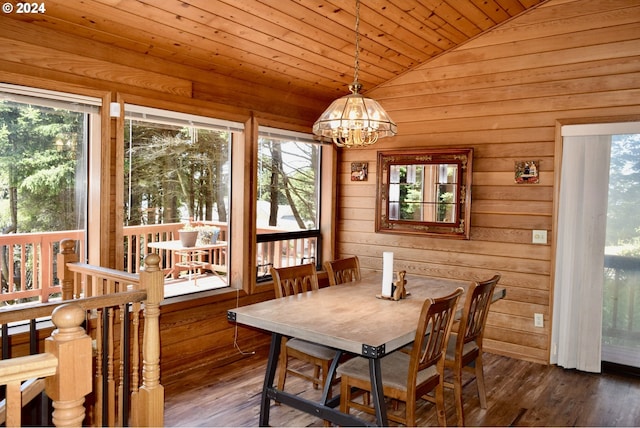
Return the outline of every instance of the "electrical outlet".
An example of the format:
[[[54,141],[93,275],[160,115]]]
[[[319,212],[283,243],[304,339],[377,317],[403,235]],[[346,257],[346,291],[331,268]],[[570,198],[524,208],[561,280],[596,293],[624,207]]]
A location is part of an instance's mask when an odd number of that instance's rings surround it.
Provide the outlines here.
[[[532,235],[532,243],[537,244],[547,244],[547,231],[545,230],[533,230]]]
[[[539,313],[535,313],[534,316],[534,326],[537,327],[544,327],[544,321],[543,314]]]

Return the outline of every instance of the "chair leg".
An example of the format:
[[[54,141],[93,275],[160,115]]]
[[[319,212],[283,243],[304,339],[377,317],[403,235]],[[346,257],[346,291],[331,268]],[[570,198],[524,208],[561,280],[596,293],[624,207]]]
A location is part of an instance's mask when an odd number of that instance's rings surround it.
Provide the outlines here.
[[[324,362],[323,361],[321,371],[322,369],[321,384],[321,389],[323,389],[325,384],[326,385],[328,381],[329,383],[329,388],[327,398],[331,399],[332,395],[332,381],[327,379],[327,375],[329,371],[329,364],[328,362]],[[325,427],[329,427],[331,426],[331,422],[327,420],[323,420],[323,426]],[[316,379],[318,378],[316,375]]]
[[[348,383],[348,379],[343,376],[341,380],[340,391],[340,411],[343,413],[349,414],[350,407],[349,403],[351,399],[351,389]]]
[[[464,426],[464,414],[462,394],[462,368],[458,366],[453,369],[453,385],[454,399],[456,411],[457,421],[458,426]]]
[[[278,365],[278,371],[279,369],[278,378],[278,384],[277,386],[278,390],[283,391],[284,389],[288,362],[288,358],[286,350],[286,341],[283,341],[281,350],[280,355],[280,359]]]
[[[332,398],[332,394],[333,378],[329,380],[327,376],[329,372],[330,361],[324,361],[322,364],[322,369],[321,367],[322,373],[321,380],[322,384],[320,385],[322,389],[329,381],[329,389],[327,398]]]
[[[408,427],[413,427],[417,426],[416,423],[416,398],[407,396],[405,404],[405,425]],[[395,406],[397,410],[399,400],[393,400],[396,402]]]
[[[436,386],[435,391],[435,400],[437,416],[439,425],[444,427],[447,425],[446,416],[446,412],[444,400],[444,380],[442,377],[440,383]],[[408,423],[407,426],[415,426],[415,420],[414,423]]]
[[[478,392],[480,404],[482,409],[487,409],[487,403],[486,392],[483,373],[483,368],[482,353],[480,353],[475,361],[475,373]]]
[[[314,389],[318,389],[320,385],[320,381],[318,380],[320,377],[320,373],[321,369],[319,365],[315,364],[314,366],[313,379],[314,377],[313,386]]]

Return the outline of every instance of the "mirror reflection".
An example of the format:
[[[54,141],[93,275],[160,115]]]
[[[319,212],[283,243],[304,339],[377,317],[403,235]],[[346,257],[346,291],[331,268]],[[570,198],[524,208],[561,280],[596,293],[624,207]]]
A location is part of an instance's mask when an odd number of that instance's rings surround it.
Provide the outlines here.
[[[376,231],[382,232],[429,234],[469,239],[471,169],[472,149],[430,149],[432,150],[378,152],[378,201],[376,209]]]
[[[458,173],[458,164],[430,164],[426,165],[408,164],[406,165],[391,165],[389,169],[389,220],[410,220],[428,222],[452,223],[456,222],[456,213]]]

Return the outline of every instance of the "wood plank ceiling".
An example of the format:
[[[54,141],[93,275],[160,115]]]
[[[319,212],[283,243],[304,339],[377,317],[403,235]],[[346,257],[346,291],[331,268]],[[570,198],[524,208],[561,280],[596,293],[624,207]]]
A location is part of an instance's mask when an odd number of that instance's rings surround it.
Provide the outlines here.
[[[45,14],[5,14],[5,16],[76,36],[202,70],[254,83],[261,82],[269,86],[327,102],[348,93],[348,85],[353,81],[355,46],[355,0],[47,0]],[[365,92],[539,4],[545,0],[360,0],[360,80]]]

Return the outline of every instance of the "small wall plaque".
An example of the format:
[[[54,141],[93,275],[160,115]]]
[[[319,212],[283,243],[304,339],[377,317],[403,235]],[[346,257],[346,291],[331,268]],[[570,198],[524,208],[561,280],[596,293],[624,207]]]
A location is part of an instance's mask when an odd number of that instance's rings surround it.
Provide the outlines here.
[[[368,177],[368,162],[351,162],[351,181],[367,181]]]
[[[530,161],[515,161],[515,182],[518,184],[535,184],[539,182],[539,161],[528,160]]]

